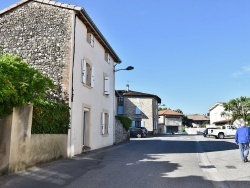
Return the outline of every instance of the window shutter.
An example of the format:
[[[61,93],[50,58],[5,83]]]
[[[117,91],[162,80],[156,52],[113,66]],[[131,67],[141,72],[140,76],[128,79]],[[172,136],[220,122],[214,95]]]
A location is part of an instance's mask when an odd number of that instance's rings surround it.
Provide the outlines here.
[[[110,127],[111,129],[110,125],[111,119],[110,120],[111,117],[109,113],[108,115],[108,133],[110,133]]]
[[[91,42],[90,43],[93,48],[94,46],[94,36],[91,32],[90,37]]]
[[[145,122],[143,121],[141,121],[141,127],[145,127]]]
[[[104,80],[104,94],[109,95],[110,93],[110,84],[109,77],[105,77]]]
[[[135,121],[132,121],[132,127],[135,127]]]
[[[92,67],[91,70],[91,86],[93,89],[94,85],[94,67]]]
[[[86,81],[86,62],[83,58],[81,62],[82,68],[82,83],[84,83],[85,85]]]
[[[101,119],[102,123],[101,121],[102,130],[102,134],[106,133],[105,132],[105,114],[106,113],[102,112],[102,118],[101,116],[102,120]]]

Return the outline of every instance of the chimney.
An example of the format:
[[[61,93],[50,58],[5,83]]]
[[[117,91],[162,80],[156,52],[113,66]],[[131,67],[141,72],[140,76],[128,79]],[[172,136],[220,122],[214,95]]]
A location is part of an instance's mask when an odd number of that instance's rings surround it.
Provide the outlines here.
[[[129,92],[129,84],[126,84],[126,91]]]

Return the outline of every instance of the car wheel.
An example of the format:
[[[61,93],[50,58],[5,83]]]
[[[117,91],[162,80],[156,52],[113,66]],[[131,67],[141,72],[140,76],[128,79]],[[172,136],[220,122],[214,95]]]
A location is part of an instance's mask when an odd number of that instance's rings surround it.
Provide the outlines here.
[[[137,138],[141,138],[143,136],[141,134],[137,134]]]
[[[220,138],[218,139],[224,139],[224,134],[223,133],[219,133],[218,137]]]

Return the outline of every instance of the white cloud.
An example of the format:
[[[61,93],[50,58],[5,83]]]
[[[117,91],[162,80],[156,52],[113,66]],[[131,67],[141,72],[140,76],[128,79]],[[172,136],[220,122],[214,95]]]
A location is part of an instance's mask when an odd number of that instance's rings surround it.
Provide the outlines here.
[[[241,67],[239,71],[234,72],[232,75],[234,78],[237,78],[244,75],[249,74],[250,74],[250,65],[246,65],[246,66]]]

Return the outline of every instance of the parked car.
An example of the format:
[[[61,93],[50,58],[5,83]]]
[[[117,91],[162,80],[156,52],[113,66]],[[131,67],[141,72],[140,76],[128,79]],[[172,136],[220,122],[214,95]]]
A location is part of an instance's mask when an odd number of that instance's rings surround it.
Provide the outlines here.
[[[135,128],[139,128],[143,130],[146,135],[148,134],[148,130],[144,127],[137,127]]]
[[[130,127],[128,131],[130,137],[134,137],[139,138],[147,136],[146,135],[142,129],[135,127]]]
[[[215,127],[208,127],[210,128],[206,128],[203,132],[203,136],[205,137],[209,136],[210,138],[211,134],[212,132],[213,134],[213,129],[218,129]]]

